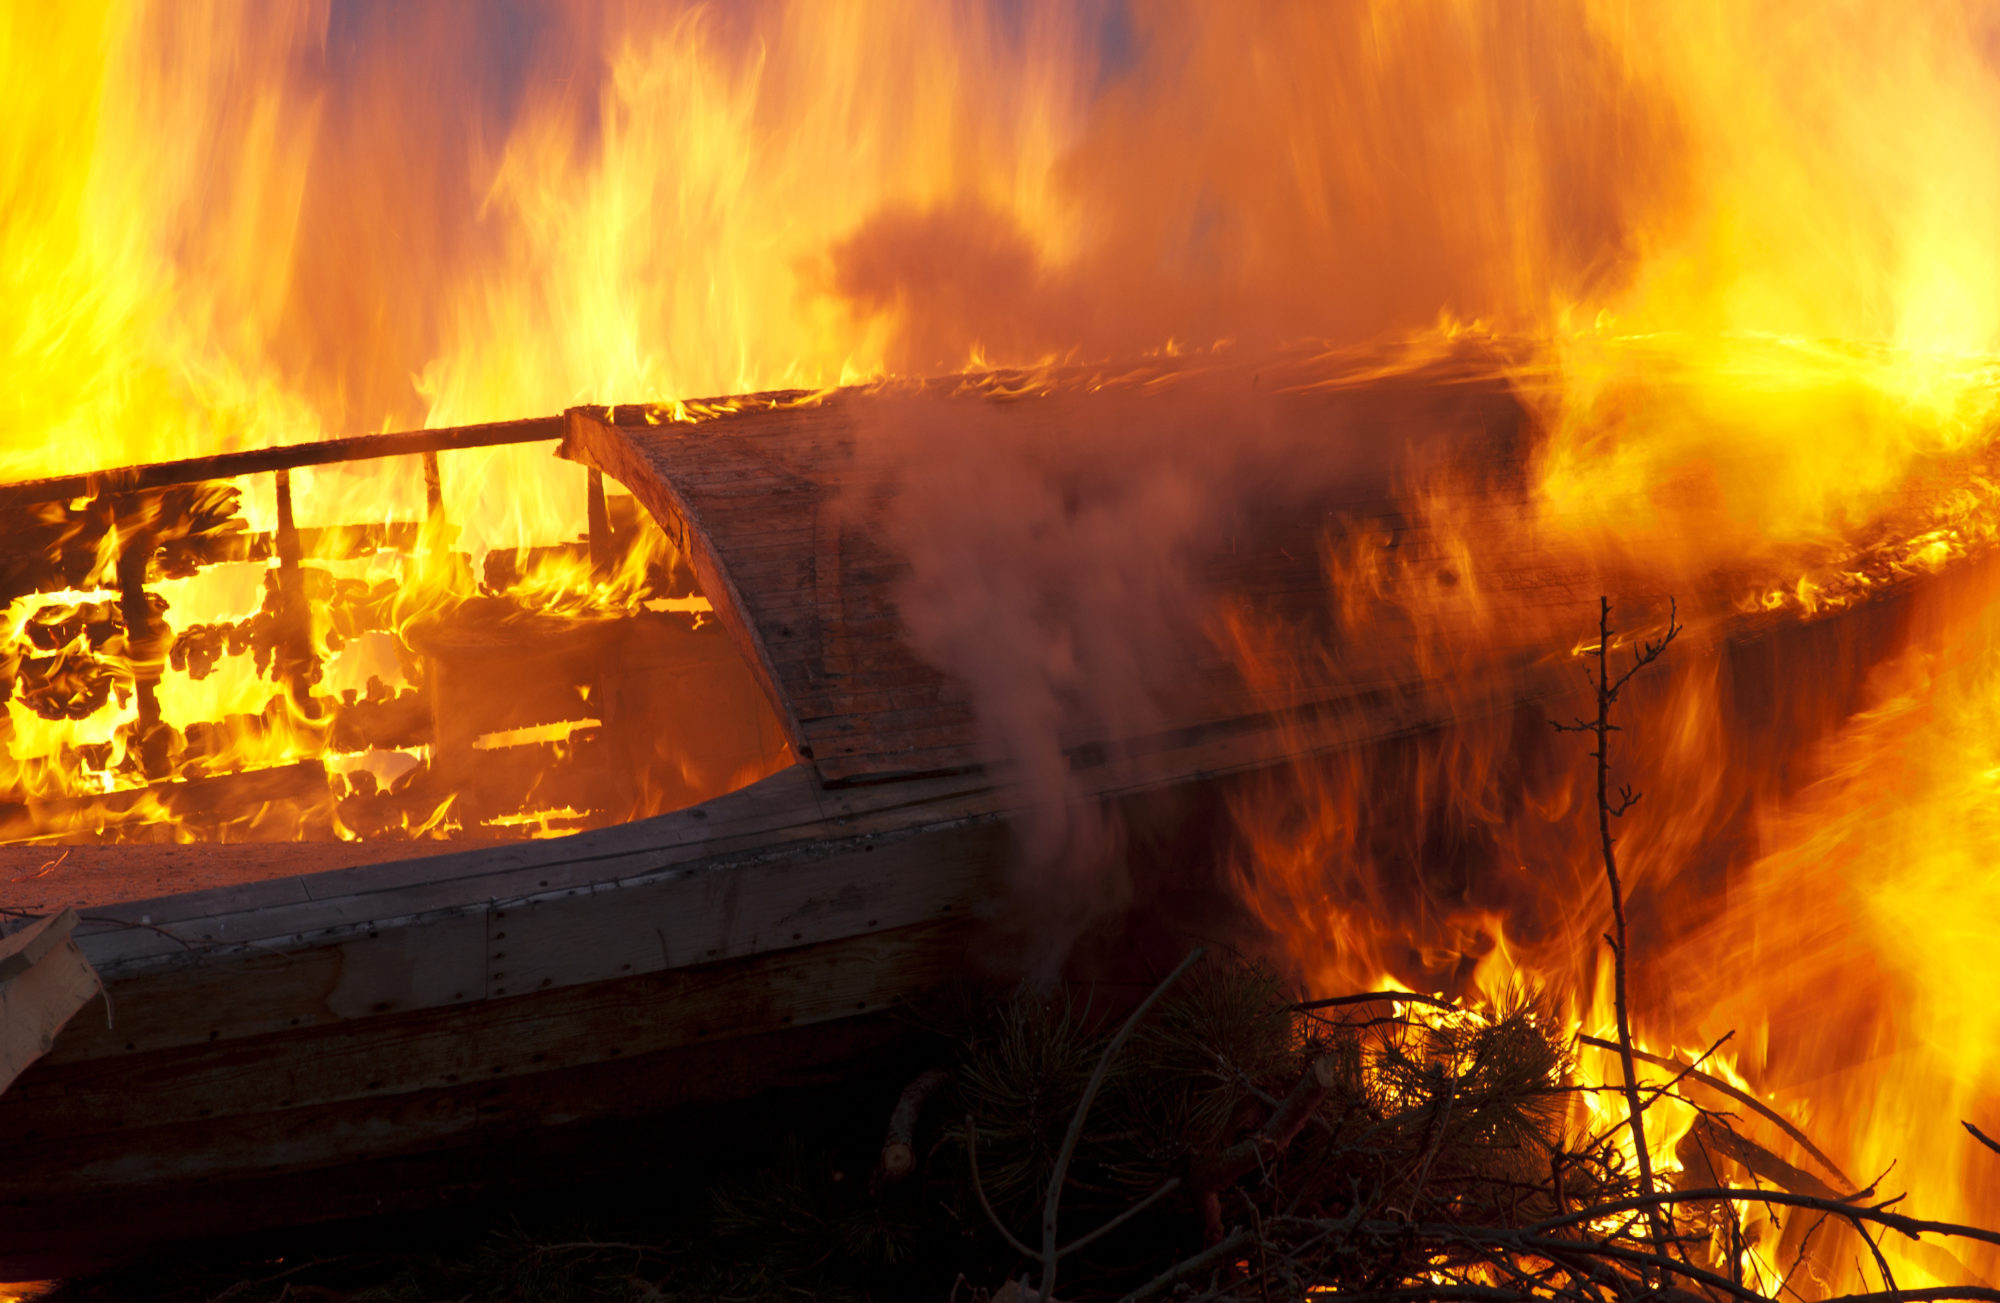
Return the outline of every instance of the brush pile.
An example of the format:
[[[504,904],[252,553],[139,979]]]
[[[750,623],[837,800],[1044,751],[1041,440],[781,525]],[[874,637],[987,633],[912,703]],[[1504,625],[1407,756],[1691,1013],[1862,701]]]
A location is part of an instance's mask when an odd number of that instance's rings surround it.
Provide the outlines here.
[[[1074,1299],[1174,1299],[1551,1300],[1837,1298],[1856,1289],[1872,1299],[1997,1298],[1947,1245],[2000,1245],[1994,1232],[1914,1220],[1848,1182],[1790,1121],[1698,1064],[1645,1055],[1656,1072],[1639,1090],[1657,1170],[1650,1190],[1635,1161],[1624,1082],[1592,1080],[1578,1060],[1598,1057],[1616,1071],[1615,1043],[1575,1035],[1531,992],[1488,1010],[1392,991],[1295,1004],[1272,975],[1240,960],[1192,957],[1119,1028],[1095,1027],[1073,999],[1015,999],[963,1034],[951,1116],[931,1147],[926,1181],[957,1220],[979,1227],[1012,1295]],[[1898,1286],[1892,1256],[1936,1282],[1919,1291]],[[1672,1163],[1661,1164],[1662,1138],[1676,1135]]]

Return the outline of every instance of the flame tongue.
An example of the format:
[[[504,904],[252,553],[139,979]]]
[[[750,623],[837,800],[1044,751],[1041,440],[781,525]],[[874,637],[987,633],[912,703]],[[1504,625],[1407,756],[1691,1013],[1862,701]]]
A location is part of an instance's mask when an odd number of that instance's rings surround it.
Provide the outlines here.
[[[1952,452],[1856,534],[1874,541],[1851,560],[1815,562],[1848,584],[1817,599],[1744,601],[1627,692],[1613,751],[1616,779],[1645,794],[1616,830],[1634,925],[1634,1007],[1641,1047],[1687,1064],[1730,1035],[1705,1065],[1802,1124],[1849,1172],[1917,1163],[1910,1191],[1928,1216],[1976,1221],[1996,1207],[1997,1175],[1957,1122],[1982,1117],[1996,1099],[1985,1013],[1978,925],[1995,760],[1984,743],[2000,677],[1993,617],[1999,580],[1984,474]],[[1513,638],[1506,574],[1522,561],[1518,535],[1495,529],[1439,491],[1426,523],[1385,547],[1360,538],[1330,552],[1342,628],[1373,628],[1440,700],[1441,730],[1323,757],[1243,789],[1236,798],[1242,892],[1316,995],[1386,988],[1441,991],[1499,1008],[1521,984],[1546,994],[1581,1033],[1612,1037],[1605,934],[1610,925],[1586,755],[1547,726],[1589,710],[1493,652]],[[1664,1109],[1648,1126],[1656,1166],[1670,1173],[1724,1160],[1729,1151],[1685,1110]],[[1252,675],[1278,686],[1299,676],[1299,630],[1238,626],[1233,643]],[[1759,1149],[1732,1158],[1763,1178],[1811,1184],[1774,1164],[1824,1170],[1780,1130],[1758,1126]],[[1683,552],[1652,555],[1622,557],[1623,583],[1695,582],[1713,574]],[[1413,538],[1458,530],[1451,586],[1430,581]],[[1889,1247],[1899,1274],[1957,1280],[1965,1269],[1948,1256]],[[1674,515],[1693,520],[1709,503],[1663,503],[1622,531],[1645,549]],[[1763,1268],[1780,1277],[1801,1246],[1769,1229]],[[1579,1063],[1588,1080],[1617,1082],[1616,1058],[1594,1050]],[[1643,601],[1622,603],[1635,626],[1655,618]],[[1556,516],[1557,545],[1586,536]],[[1798,561],[1811,551],[1772,547],[1768,555]],[[1592,519],[1598,538],[1619,536],[1610,520]]]

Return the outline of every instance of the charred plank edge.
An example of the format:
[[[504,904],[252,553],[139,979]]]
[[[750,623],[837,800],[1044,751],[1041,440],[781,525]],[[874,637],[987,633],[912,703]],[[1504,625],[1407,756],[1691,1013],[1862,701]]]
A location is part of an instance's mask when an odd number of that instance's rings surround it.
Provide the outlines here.
[[[812,763],[800,761],[738,791],[685,810],[527,845],[476,849],[355,866],[94,907],[81,928],[97,962],[119,969],[194,963],[247,946],[260,952],[318,943],[380,927],[402,927],[458,909],[519,902],[550,892],[600,891],[739,866],[747,858],[788,854],[801,843],[875,835],[915,826],[935,827],[969,818],[1007,818],[1024,803],[1004,767],[939,774],[935,763],[918,763],[919,776],[824,786]],[[1108,800],[1187,778],[1206,779],[1262,767],[1285,759],[1421,731],[1439,721],[1414,700],[1369,716],[1371,725],[1355,729],[1328,726],[1344,716],[1338,705],[1318,728],[1302,721],[1295,710],[1213,722],[1152,736],[1146,753],[1109,764],[1096,756],[1075,771],[1087,790]],[[277,915],[293,911],[320,916],[302,931]]]
[[[50,951],[70,937],[79,919],[74,910],[66,908],[57,913],[38,920],[11,937],[0,939],[0,984],[10,981],[36,964]]]
[[[150,928],[80,936],[81,947],[109,984],[121,1012],[119,1030],[90,1028],[57,1049],[63,1062],[80,1062],[312,1027],[329,1028],[390,1013],[451,1007],[780,952],[960,918],[997,892],[1009,832],[1002,818],[963,807],[911,828],[906,820],[839,830],[838,839],[794,838],[787,843],[697,847],[680,864],[631,864],[639,873],[616,882],[563,881],[555,874],[513,878],[478,904],[455,904],[452,890],[427,900],[408,888],[391,902],[414,912],[383,918],[369,899],[337,899],[216,918],[213,938],[196,938],[175,956],[132,954],[121,939],[159,940]]]
[[[565,418],[552,416],[433,429],[349,437],[302,444],[227,453],[0,485],[0,506],[18,506],[198,482],[333,463],[561,439]]]

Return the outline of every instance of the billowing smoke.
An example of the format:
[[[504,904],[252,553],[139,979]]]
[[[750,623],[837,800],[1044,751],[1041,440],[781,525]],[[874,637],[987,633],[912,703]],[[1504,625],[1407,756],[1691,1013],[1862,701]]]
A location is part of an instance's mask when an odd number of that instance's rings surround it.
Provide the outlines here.
[[[1081,930],[1125,902],[1121,832],[1095,794],[1118,784],[1128,758],[1158,748],[1162,731],[1201,714],[1203,687],[1227,661],[1211,562],[1237,544],[1246,553],[1265,540],[1270,521],[1296,519],[1305,503],[1339,483],[1382,483],[1395,453],[1365,424],[1306,424],[1263,388],[1254,370],[1230,366],[1175,385],[1166,399],[1113,388],[1082,396],[1028,398],[1001,404],[933,397],[895,397],[870,402],[856,442],[861,473],[847,505],[852,517],[878,519],[888,548],[908,567],[896,585],[897,605],[915,651],[970,689],[983,757],[1021,807],[1016,884],[1033,962],[1055,961]]]

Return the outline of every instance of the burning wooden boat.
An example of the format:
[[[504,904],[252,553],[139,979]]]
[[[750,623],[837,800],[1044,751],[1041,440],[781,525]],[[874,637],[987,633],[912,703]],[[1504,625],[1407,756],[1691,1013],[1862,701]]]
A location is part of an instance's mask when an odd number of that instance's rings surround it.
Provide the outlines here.
[[[1461,495],[1466,509],[1519,517],[1530,422],[1511,384],[1491,367],[1446,361],[1333,385],[1282,384],[1161,367],[1109,377],[1001,377],[657,408],[575,408],[560,419],[343,441],[7,487],[0,506],[39,530],[9,576],[33,651],[13,661],[14,720],[122,711],[114,741],[74,742],[41,769],[17,765],[0,899],[16,917],[79,908],[78,942],[105,981],[105,1004],[80,1016],[0,1100],[10,1159],[0,1177],[0,1276],[35,1276],[182,1237],[416,1206],[565,1169],[610,1132],[626,1157],[670,1145],[677,1109],[821,1079],[898,1038],[897,1003],[954,978],[1040,816],[1033,757],[995,737],[979,671],[921,610],[927,564],[902,508],[951,489],[910,471],[923,440],[978,437],[1051,497],[1054,525],[1011,498],[998,512],[1028,533],[1080,521],[1130,488],[1098,462],[1172,439],[1174,476],[1222,474],[1202,440],[1228,440],[1242,510],[1188,523],[1167,560],[1229,628],[1170,620],[1147,632],[1144,709],[1112,714],[1054,695],[1061,800],[1107,803],[1188,789],[1559,692],[1606,575],[1518,533],[1516,551],[1481,579],[1480,689],[1376,617],[1359,641],[1327,594],[1335,538],[1388,550],[1380,600],[1466,601],[1442,514],[1391,494],[1402,460],[1377,456],[1385,431],[1427,431],[1486,472]],[[511,595],[505,558],[443,615],[398,610],[397,583],[345,584],[340,573],[397,531],[412,564],[467,568],[441,516],[440,453],[551,438],[589,469],[588,534],[565,554],[599,579],[665,557],[618,611],[554,617]],[[429,516],[412,525],[309,531],[294,520],[291,478],[305,467],[394,456],[424,460]],[[235,736],[309,738],[313,753],[242,747],[171,717],[173,677],[228,655],[255,658],[273,704]],[[243,620],[169,628],[159,585],[223,562],[254,567],[263,598]],[[353,645],[388,632],[409,662],[407,684],[341,688],[325,657],[329,628]],[[1758,576],[1727,575],[1682,612],[1717,647],[1780,618],[1742,602]],[[1309,630],[1342,654],[1246,673],[1251,627]],[[271,476],[274,529],[242,525],[219,484],[241,475]],[[1254,445],[1272,426],[1315,432],[1325,465],[1300,475],[1290,435],[1265,460]],[[996,469],[959,443],[949,461]]]

